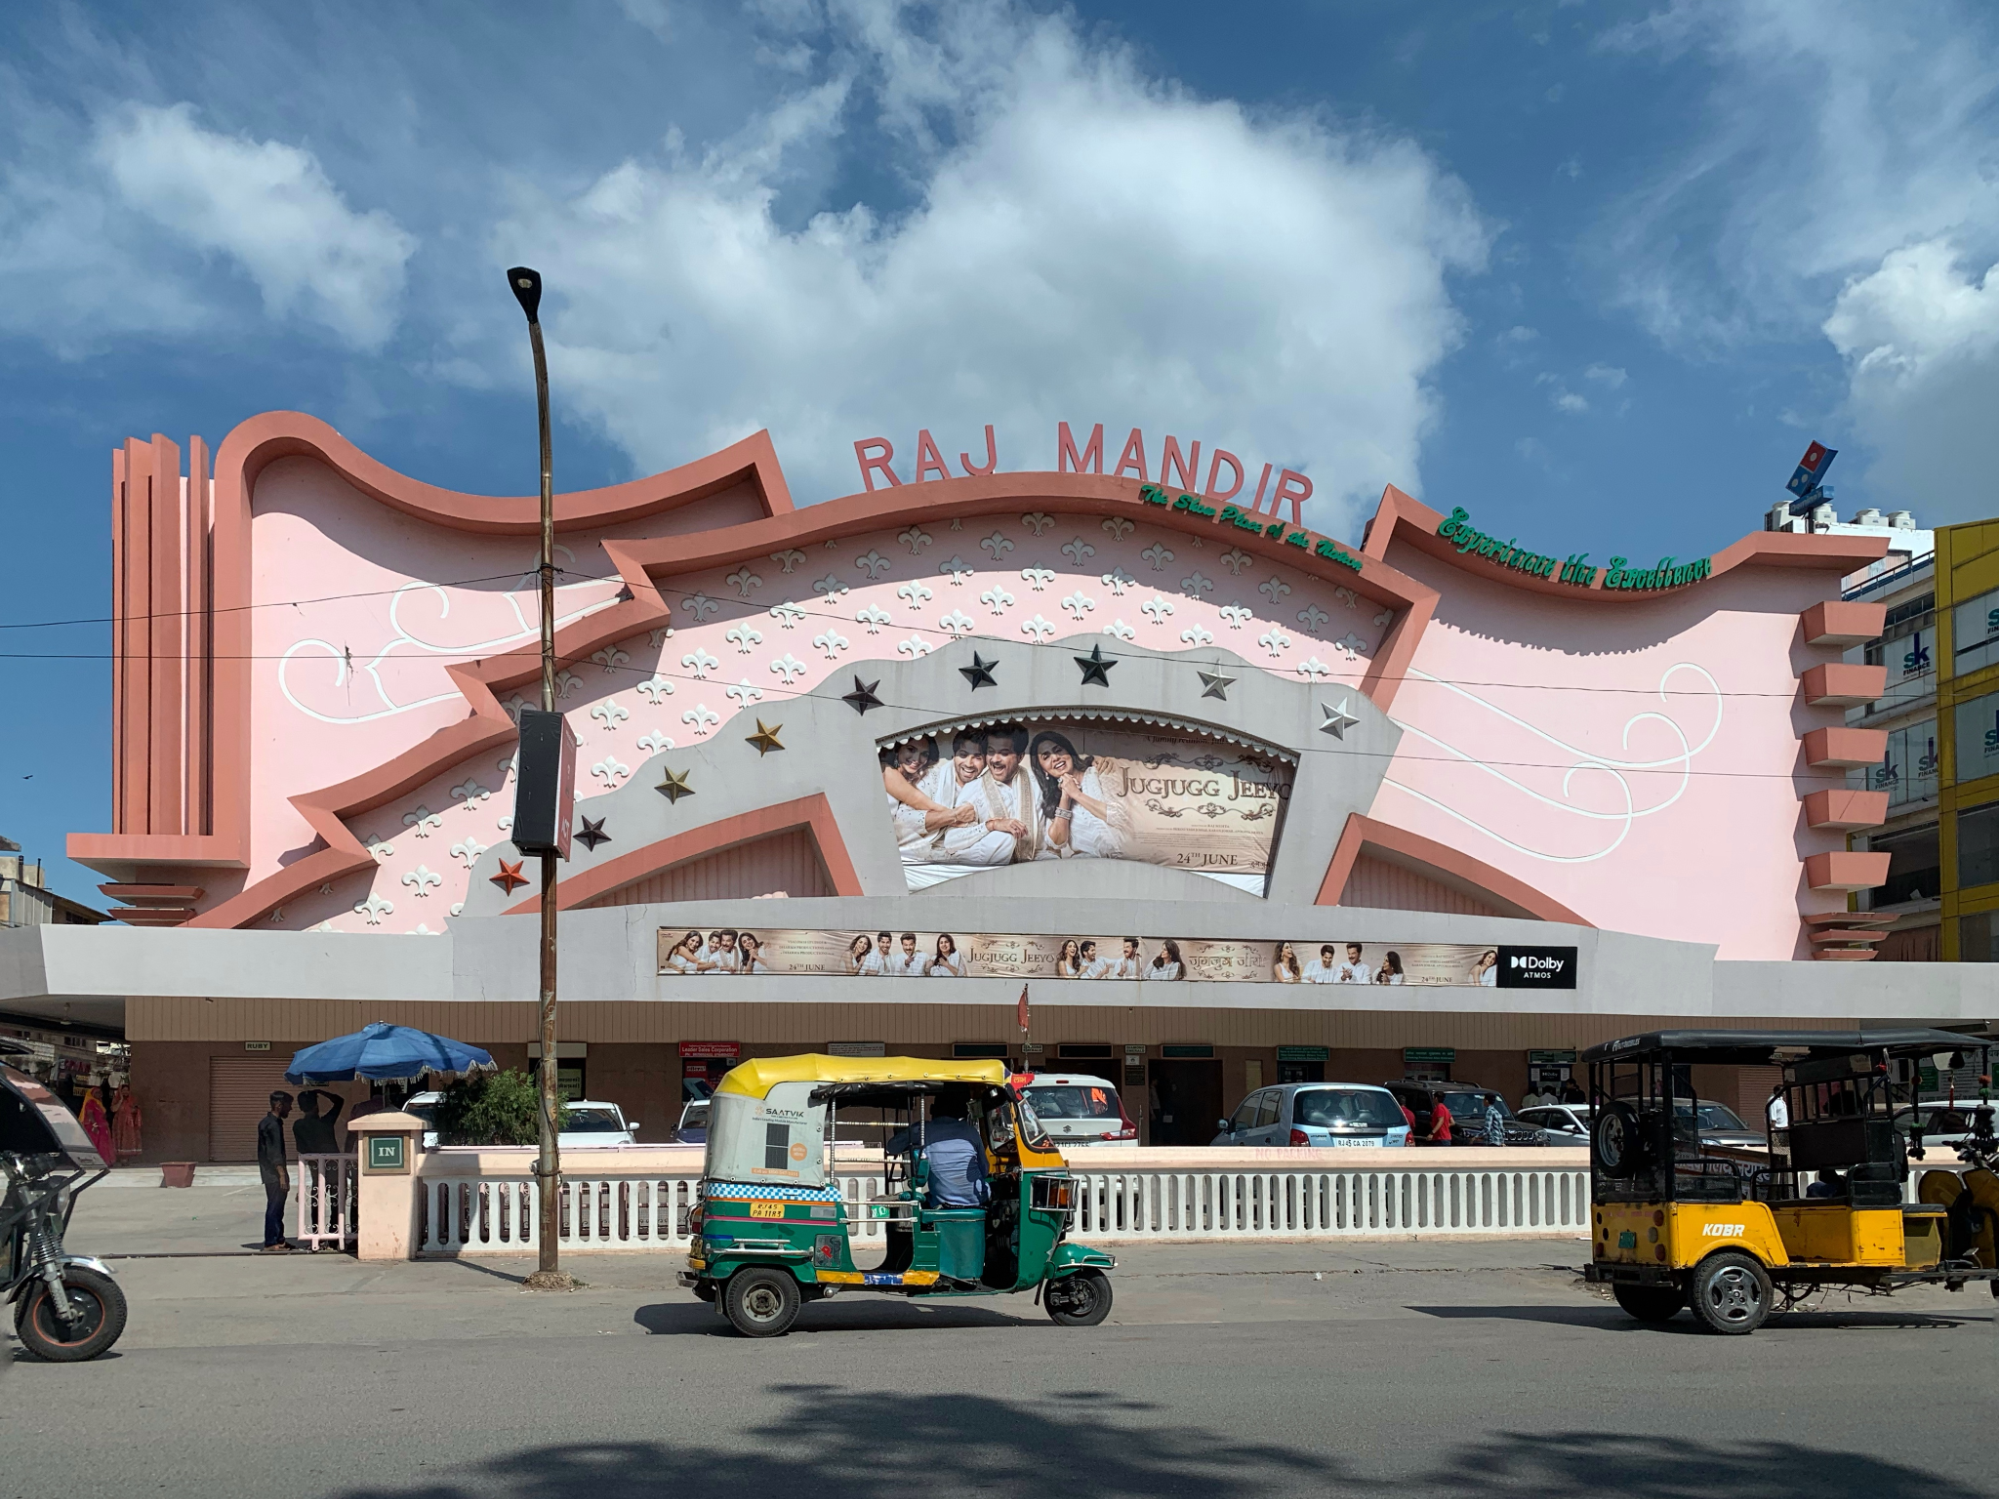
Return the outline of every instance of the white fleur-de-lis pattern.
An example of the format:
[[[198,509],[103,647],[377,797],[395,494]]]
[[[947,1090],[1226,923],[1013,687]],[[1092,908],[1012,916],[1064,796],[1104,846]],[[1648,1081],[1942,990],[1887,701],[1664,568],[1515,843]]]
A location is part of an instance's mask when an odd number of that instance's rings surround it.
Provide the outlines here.
[[[1198,539],[1154,526],[1143,516],[1102,518],[1040,511],[965,521],[962,553],[937,563],[935,538],[928,526],[910,524],[841,538],[814,575],[805,565],[823,550],[793,548],[661,581],[675,620],[603,645],[562,675],[563,709],[580,743],[579,802],[643,781],[632,767],[678,746],[732,747],[723,727],[764,695],[765,705],[845,681],[832,675],[869,659],[917,661],[954,639],[1022,640],[1051,647],[1080,628],[1165,651],[1193,650],[1227,641],[1288,681],[1357,688],[1369,665],[1370,643],[1348,625],[1373,618],[1377,640],[1394,616],[1351,586],[1263,559],[1218,537],[1194,570],[1167,570]],[[518,858],[509,841],[513,797],[453,791],[494,772],[490,750],[367,815],[355,832],[376,862],[328,897],[287,901],[283,926],[298,930],[328,922],[335,931],[413,932],[416,912],[464,904],[494,872],[495,857]],[[725,659],[731,667],[708,701],[691,701],[688,685],[714,682]],[[502,700],[510,717],[538,702],[526,687]],[[1225,581],[1238,577],[1253,603],[1223,593],[1208,568]],[[966,600],[940,611],[939,595]]]

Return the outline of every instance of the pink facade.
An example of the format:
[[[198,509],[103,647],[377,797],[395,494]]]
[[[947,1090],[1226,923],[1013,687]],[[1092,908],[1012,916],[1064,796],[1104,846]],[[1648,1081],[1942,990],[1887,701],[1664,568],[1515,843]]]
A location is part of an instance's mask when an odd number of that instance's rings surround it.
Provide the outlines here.
[[[741,736],[801,695],[969,641],[1194,656],[1281,679],[1332,705],[1364,696],[1401,728],[1399,745],[1324,849],[1321,903],[1528,914],[1716,946],[1720,958],[1800,958],[1880,857],[1847,854],[1844,830],[1880,817],[1842,791],[1848,732],[1821,673],[1868,622],[1818,612],[1879,540],[1754,533],[1715,558],[1707,576],[1675,586],[1617,590],[1506,567],[1439,539],[1441,515],[1390,489],[1360,550],[1318,547],[1267,499],[1257,532],[1141,495],[1141,475],[968,472],[795,509],[762,434],[697,464],[609,490],[560,496],[559,702],[577,736],[580,804],[659,773],[661,756]],[[245,422],[217,451],[212,493],[198,442],[187,482],[171,443],[128,443],[115,465],[119,642],[133,651],[131,620],[178,609],[187,621],[117,679],[116,827],[71,841],[142,923],[441,933],[508,843],[514,713],[537,692],[533,500],[457,496],[390,473],[311,418],[277,412]],[[634,850],[564,886],[565,905],[680,899],[708,888],[689,871],[734,849],[731,878],[794,894],[869,894],[826,797],[806,798]]]

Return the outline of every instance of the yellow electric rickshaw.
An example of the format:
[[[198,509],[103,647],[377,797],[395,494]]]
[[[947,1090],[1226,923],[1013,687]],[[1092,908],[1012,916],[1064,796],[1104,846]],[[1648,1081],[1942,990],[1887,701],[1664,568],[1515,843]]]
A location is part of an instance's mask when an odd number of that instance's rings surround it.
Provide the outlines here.
[[[689,1222],[693,1242],[680,1283],[721,1310],[746,1337],[786,1333],[803,1303],[855,1290],[925,1298],[988,1295],[1033,1289],[1056,1323],[1092,1327],[1110,1311],[1112,1256],[1067,1240],[1075,1188],[1064,1161],[999,1062],[807,1055],[747,1061],[724,1076],[712,1099],[700,1200]],[[834,1172],[835,1142],[843,1128],[850,1144],[883,1146],[883,1167],[855,1174],[880,1186],[850,1201]],[[856,1262],[853,1225],[863,1221],[881,1227],[881,1262],[865,1269]]]
[[[1987,1044],[1956,1033],[1914,1029],[1847,1032],[1664,1031],[1621,1039],[1586,1051],[1591,1113],[1592,1259],[1585,1279],[1609,1286],[1621,1307],[1643,1322],[1665,1322],[1685,1307],[1711,1332],[1745,1334],[1824,1286],[1859,1287],[1881,1295],[1912,1284],[1940,1284],[1953,1291],[1982,1280],[1999,1296],[1999,1187]],[[1716,1064],[1780,1068],[1785,1122],[1760,1150],[1703,1143],[1693,1069]],[[1958,1169],[1924,1171],[1913,1201],[1906,1201],[1911,1159],[1924,1160],[1921,1079],[1964,1068],[1968,1055],[1981,1059],[1971,1134],[1957,1147]]]

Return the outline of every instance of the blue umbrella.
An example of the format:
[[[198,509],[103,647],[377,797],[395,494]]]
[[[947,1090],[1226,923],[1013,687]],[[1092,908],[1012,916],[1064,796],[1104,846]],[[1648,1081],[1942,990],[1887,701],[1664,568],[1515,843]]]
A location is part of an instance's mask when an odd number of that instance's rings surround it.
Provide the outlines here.
[[[427,1073],[439,1078],[494,1070],[495,1065],[489,1053],[477,1047],[417,1029],[377,1022],[356,1033],[332,1039],[297,1051],[285,1076],[288,1083],[313,1085],[347,1081],[360,1077],[381,1081],[410,1082]]]

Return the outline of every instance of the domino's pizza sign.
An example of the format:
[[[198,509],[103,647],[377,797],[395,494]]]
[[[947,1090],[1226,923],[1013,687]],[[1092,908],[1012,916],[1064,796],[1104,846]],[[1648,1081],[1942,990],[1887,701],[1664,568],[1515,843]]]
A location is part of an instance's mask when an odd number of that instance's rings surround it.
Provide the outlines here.
[[[1502,946],[1498,951],[1497,988],[1537,988],[1573,990],[1577,987],[1578,949],[1574,947],[1536,947]]]

